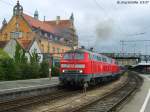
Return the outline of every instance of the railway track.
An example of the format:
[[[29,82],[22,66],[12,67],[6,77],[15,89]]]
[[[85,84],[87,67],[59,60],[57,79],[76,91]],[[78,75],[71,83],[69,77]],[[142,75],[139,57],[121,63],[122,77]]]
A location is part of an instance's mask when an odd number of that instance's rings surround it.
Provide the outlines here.
[[[48,102],[46,101],[50,102],[54,102],[56,99],[56,101],[61,100],[66,97],[68,98],[71,97],[75,96],[79,94],[82,94],[83,91],[80,89],[75,88],[75,89],[70,88],[68,89],[64,89],[60,87],[58,87],[58,90],[52,93],[48,94],[35,96],[27,98],[20,99],[11,101],[4,102],[0,102],[0,112],[20,112],[20,110],[24,110],[24,108],[29,107],[36,105],[38,105]],[[88,88],[88,91],[92,91],[92,90],[97,88],[97,86],[95,87]],[[110,83],[106,83],[108,84],[103,83],[102,86],[105,86]]]
[[[132,75],[129,75],[129,77],[127,81],[124,81],[127,83],[125,83],[118,88],[106,94],[90,104],[90,103],[82,108],[82,107],[73,109],[70,111],[74,112],[76,111],[83,112],[109,112],[117,109],[115,108],[118,107],[124,100],[138,88],[139,88],[142,83],[142,79],[138,76],[132,73]],[[82,90],[71,90],[62,89],[62,88],[50,94],[40,95],[42,96],[36,96],[29,98],[21,99],[19,100],[0,103],[0,112],[27,112],[29,107],[29,109],[33,109],[31,107],[35,107],[47,104],[47,103],[52,104],[51,102],[56,102],[62,100],[62,103],[65,99],[69,99],[72,97],[82,94]],[[98,88],[95,88],[97,87],[90,89],[87,91],[92,91]],[[104,87],[108,85],[106,84],[102,85],[104,86]],[[48,110],[51,110],[49,107]],[[42,112],[44,111],[40,111],[38,112]],[[62,105],[65,106],[65,104]],[[67,111],[62,111],[65,112]],[[59,110],[58,112],[60,112]]]
[[[34,105],[48,101],[52,101],[57,99],[58,100],[62,98],[67,97],[78,93],[82,90],[75,91],[75,90],[72,91],[60,88],[57,88],[59,89],[54,92],[49,94],[48,94],[37,96],[35,96],[27,98],[15,100],[14,101],[0,102],[0,112],[10,112],[15,111],[21,108],[23,108],[27,106],[31,106],[32,104],[36,104]]]
[[[136,75],[136,73],[130,72],[129,75],[130,73],[128,80],[124,85],[117,89],[113,91],[112,92],[105,95],[101,98],[91,104],[88,105],[80,109],[76,110],[78,112],[112,112],[116,111],[120,106],[121,108],[121,104],[123,105],[124,102],[128,99],[131,94],[135,93],[142,84],[143,80],[140,76]]]

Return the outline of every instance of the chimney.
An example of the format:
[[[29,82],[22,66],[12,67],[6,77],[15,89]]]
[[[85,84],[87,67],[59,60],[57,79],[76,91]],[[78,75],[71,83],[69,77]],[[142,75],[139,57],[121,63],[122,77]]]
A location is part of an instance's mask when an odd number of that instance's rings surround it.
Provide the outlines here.
[[[57,16],[56,19],[56,25],[58,25],[60,21],[60,16]]]

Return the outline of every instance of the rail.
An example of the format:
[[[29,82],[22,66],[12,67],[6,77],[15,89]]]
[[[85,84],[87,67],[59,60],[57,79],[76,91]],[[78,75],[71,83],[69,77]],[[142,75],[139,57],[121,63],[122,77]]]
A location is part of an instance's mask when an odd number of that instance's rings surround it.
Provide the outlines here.
[[[129,96],[134,93],[141,87],[143,80],[140,76],[136,75],[136,73],[130,72],[129,78],[127,82],[119,88],[118,87],[115,91],[114,89],[111,93],[106,94],[101,98],[94,102],[92,102],[92,104],[86,106],[76,111],[81,112],[91,112],[89,111],[98,112],[109,112],[116,111],[120,106],[124,106],[120,104],[122,104],[129,98],[130,98]]]

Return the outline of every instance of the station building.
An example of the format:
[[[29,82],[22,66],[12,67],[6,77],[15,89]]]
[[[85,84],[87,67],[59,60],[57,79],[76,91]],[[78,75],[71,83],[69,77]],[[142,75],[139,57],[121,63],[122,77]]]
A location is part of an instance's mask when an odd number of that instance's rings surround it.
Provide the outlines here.
[[[13,10],[13,15],[9,21],[7,22],[5,18],[2,23],[2,27],[0,30],[0,44],[7,43],[11,40],[14,40],[21,45],[23,49],[29,49],[29,47],[33,45],[30,44],[33,44],[36,39],[36,41],[37,45],[35,46],[33,47],[36,51],[36,47],[38,45],[40,52],[36,52],[38,53],[46,54],[50,54],[55,58],[60,58],[61,54],[62,53],[74,48],[77,48],[78,46],[78,37],[75,29],[74,22],[74,17],[72,12],[71,17],[70,15],[69,19],[63,20],[60,19],[60,16],[58,16],[57,15],[56,20],[46,20],[44,19],[43,21],[39,20],[39,14],[37,10],[35,12],[33,17],[23,12],[23,8],[20,4],[18,0],[17,3],[14,7]]]

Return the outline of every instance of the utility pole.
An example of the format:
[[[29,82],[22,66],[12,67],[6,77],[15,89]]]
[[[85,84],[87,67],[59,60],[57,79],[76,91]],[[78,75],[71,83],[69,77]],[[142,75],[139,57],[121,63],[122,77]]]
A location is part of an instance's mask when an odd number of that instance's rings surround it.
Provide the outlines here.
[[[121,42],[121,52],[124,53],[124,40],[119,41]]]
[[[134,45],[134,55],[136,52],[136,42]]]

